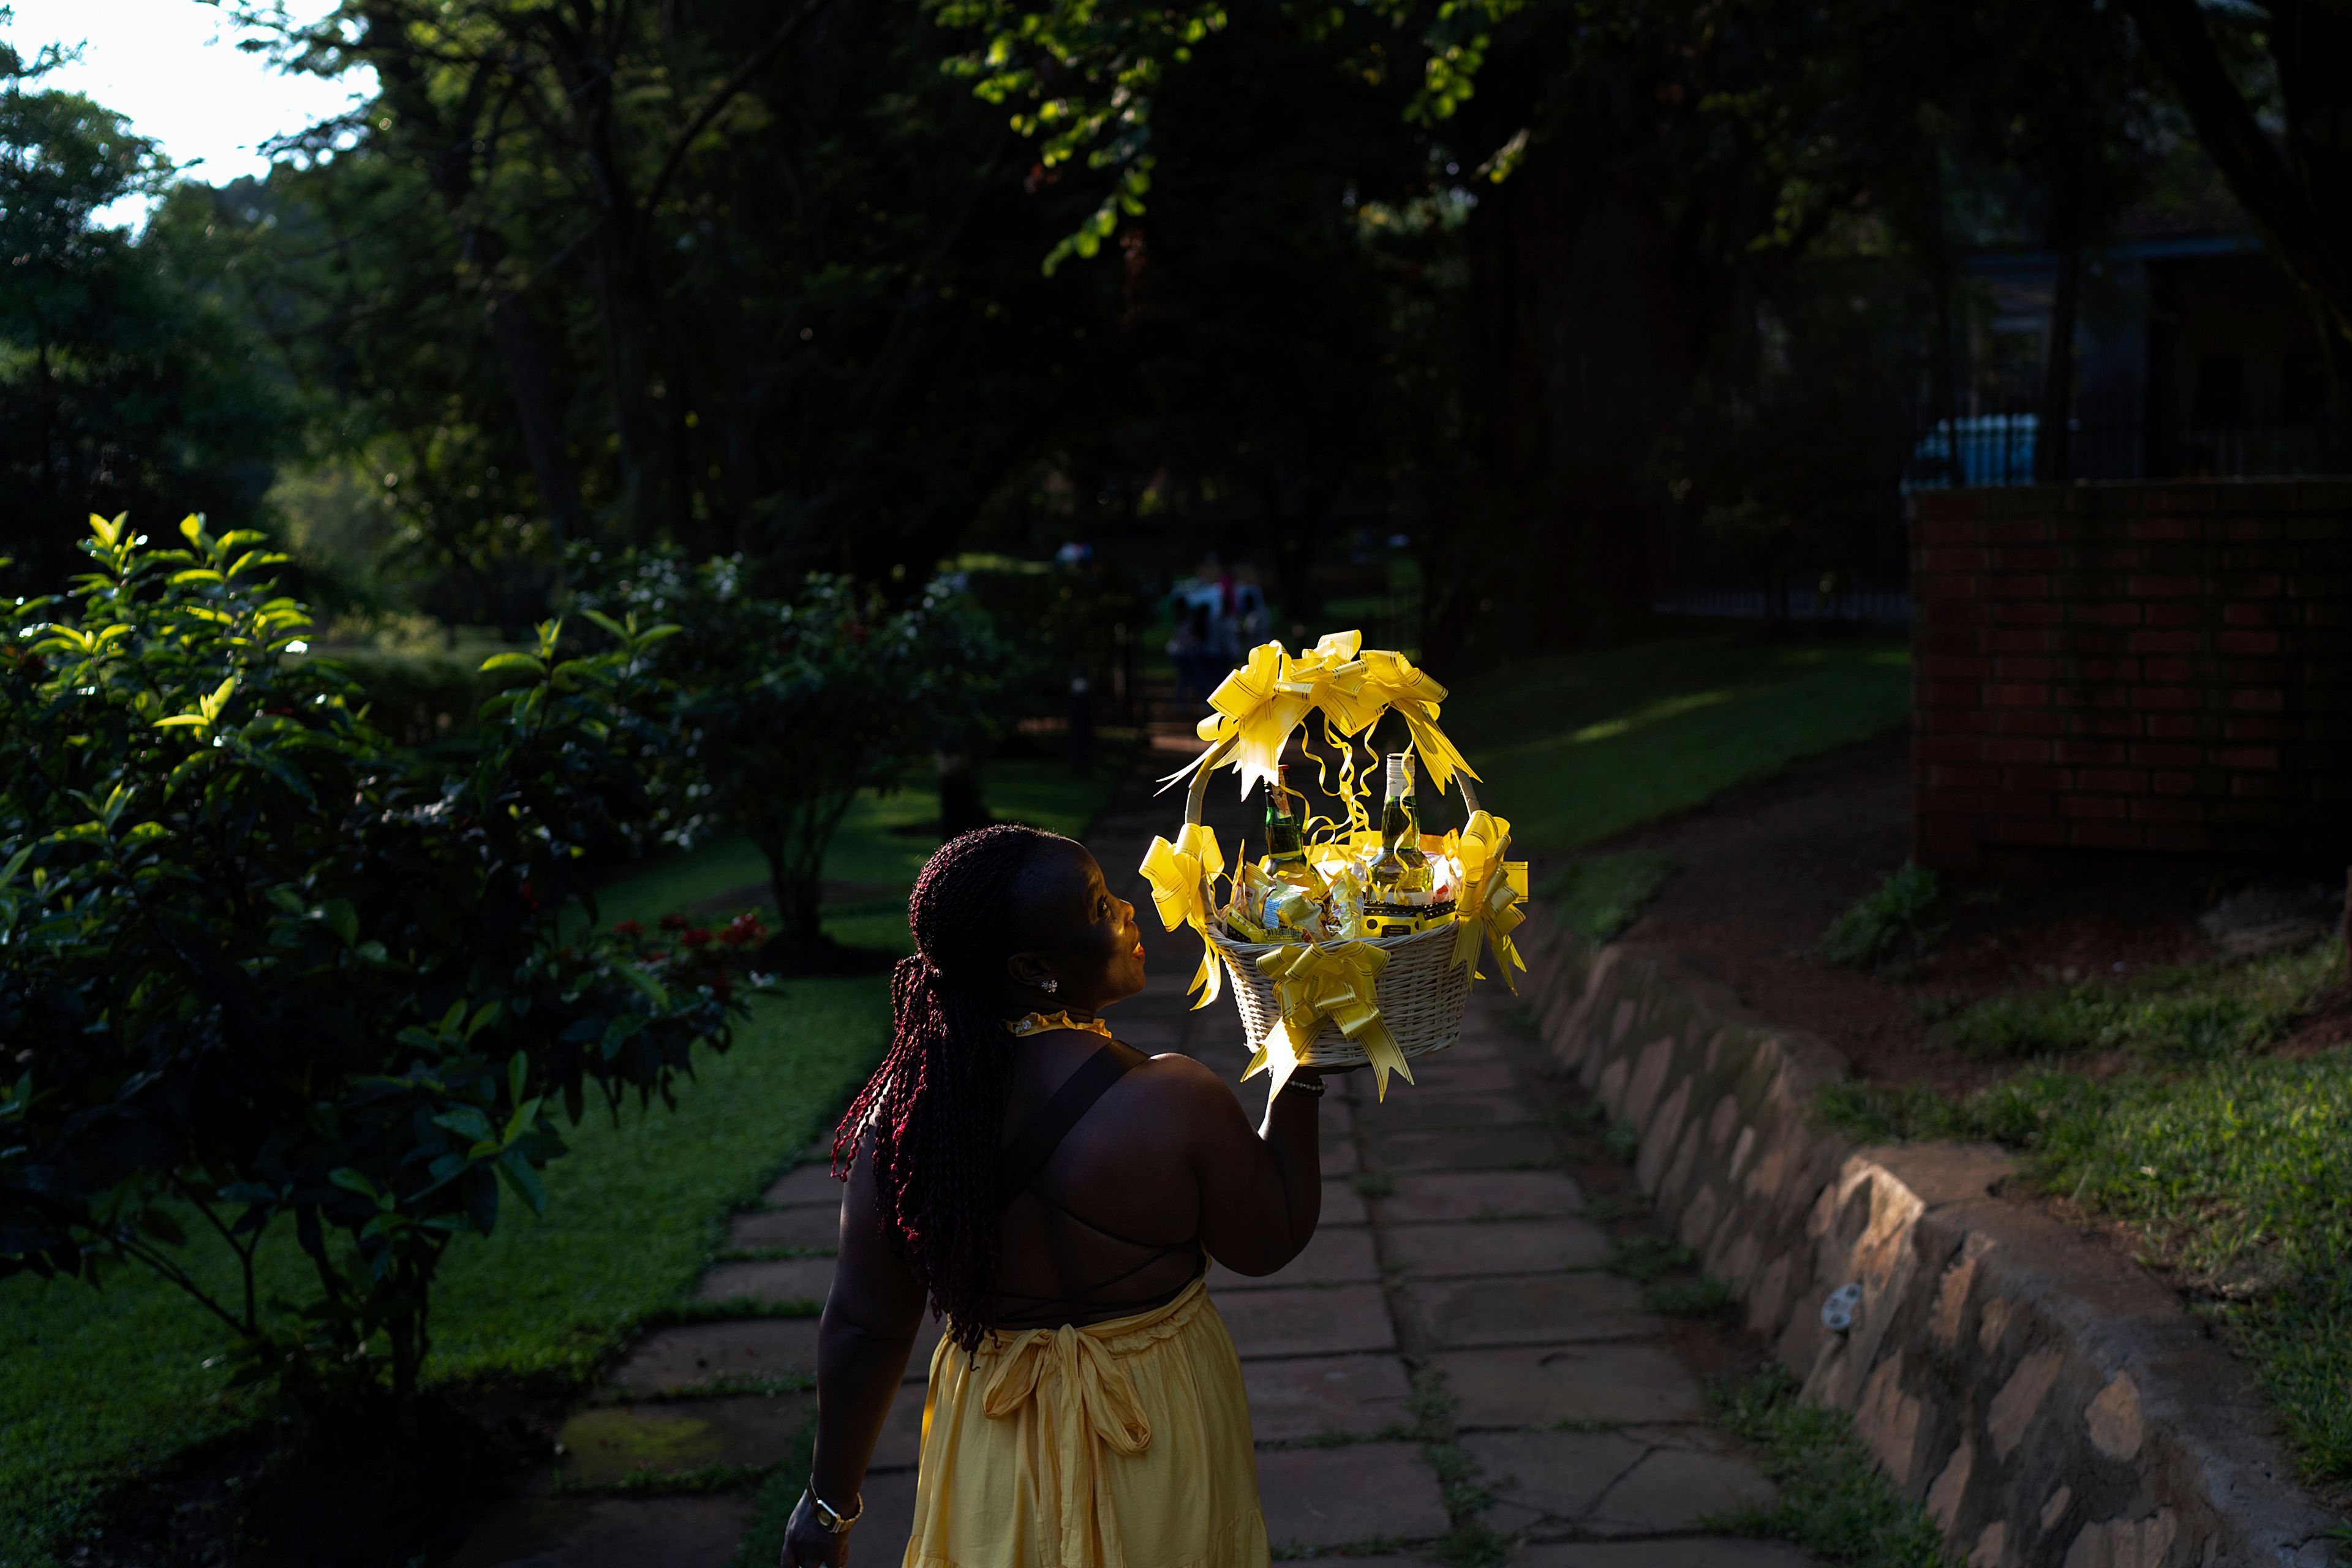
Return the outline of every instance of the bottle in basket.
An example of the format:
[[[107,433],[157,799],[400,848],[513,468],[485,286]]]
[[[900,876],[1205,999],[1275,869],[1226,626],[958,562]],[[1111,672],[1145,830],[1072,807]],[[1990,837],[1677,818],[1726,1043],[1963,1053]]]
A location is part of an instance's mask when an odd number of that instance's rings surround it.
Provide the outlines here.
[[[1452,915],[1453,903],[1434,900],[1435,875],[1421,845],[1413,788],[1413,760],[1410,752],[1398,752],[1386,758],[1386,796],[1381,823],[1382,850],[1367,870],[1363,916],[1366,935],[1377,937],[1404,934],[1428,927]]]
[[[1286,780],[1287,765],[1279,766],[1276,784],[1269,790],[1265,828],[1265,855],[1259,863],[1260,868],[1270,880],[1297,887],[1318,905],[1329,893],[1326,879],[1306,856],[1301,826],[1292,805],[1293,797]]]

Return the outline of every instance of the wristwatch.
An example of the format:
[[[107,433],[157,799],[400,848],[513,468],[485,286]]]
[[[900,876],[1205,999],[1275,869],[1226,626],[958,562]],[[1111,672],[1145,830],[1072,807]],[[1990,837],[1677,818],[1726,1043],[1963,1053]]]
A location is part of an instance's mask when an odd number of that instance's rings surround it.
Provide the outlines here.
[[[862,1493],[853,1498],[853,1510],[845,1515],[824,1500],[815,1490],[813,1477],[806,1491],[817,1523],[829,1532],[837,1535],[845,1533],[862,1517],[863,1510]]]

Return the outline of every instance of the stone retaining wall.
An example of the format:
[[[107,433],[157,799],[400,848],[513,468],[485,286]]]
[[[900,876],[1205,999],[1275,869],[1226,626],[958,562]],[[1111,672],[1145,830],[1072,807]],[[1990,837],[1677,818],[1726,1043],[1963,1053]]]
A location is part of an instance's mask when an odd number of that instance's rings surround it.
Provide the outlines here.
[[[1549,1046],[1615,1117],[1640,1129],[1636,1180],[1709,1272],[1726,1281],[1812,1401],[1849,1411],[1888,1474],[1941,1522],[1969,1568],[2196,1568],[2218,1564],[2317,1568],[2337,1561],[2326,1534],[2337,1522],[2299,1489],[2252,1381],[2168,1290],[2128,1261],[1995,1193],[2013,1166],[2003,1152],[1981,1144],[1865,1147],[1816,1129],[1810,1113],[1819,1089],[1848,1075],[1845,1058],[1819,1040],[1749,1018],[1725,990],[1685,970],[1672,954],[1621,945],[1595,951],[1541,917],[1523,928],[1530,973],[1522,985]],[[1824,1299],[1848,1282],[1862,1288],[1850,1330],[1832,1333],[1822,1321]]]

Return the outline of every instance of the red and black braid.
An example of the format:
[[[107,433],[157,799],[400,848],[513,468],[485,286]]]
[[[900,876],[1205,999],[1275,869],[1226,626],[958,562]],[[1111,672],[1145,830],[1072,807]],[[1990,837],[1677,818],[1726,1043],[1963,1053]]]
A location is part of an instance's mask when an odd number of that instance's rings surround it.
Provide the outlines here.
[[[995,1001],[1004,959],[1021,944],[1024,922],[1014,913],[1019,882],[1054,835],[1017,825],[996,825],[950,839],[927,863],[909,897],[909,921],[919,953],[898,963],[892,984],[894,1037],[890,1050],[838,1124],[833,1149],[833,1173],[845,1181],[864,1131],[872,1127],[874,1172],[884,1226],[964,1349],[976,1349],[988,1321],[1002,1248],[996,1170],[1011,1069],[1011,1043]]]

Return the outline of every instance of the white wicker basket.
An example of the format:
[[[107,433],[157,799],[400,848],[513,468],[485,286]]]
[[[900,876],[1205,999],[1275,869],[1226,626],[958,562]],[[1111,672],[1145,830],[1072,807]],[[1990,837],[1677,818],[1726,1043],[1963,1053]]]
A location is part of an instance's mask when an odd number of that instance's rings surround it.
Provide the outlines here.
[[[1404,935],[1362,940],[1389,952],[1389,962],[1376,982],[1376,999],[1382,1016],[1406,1058],[1439,1052],[1456,1042],[1470,988],[1473,965],[1453,963],[1456,927],[1451,922]],[[1251,1050],[1266,1035],[1280,1014],[1274,983],[1255,968],[1255,959],[1277,946],[1234,939],[1213,919],[1208,935],[1224,961]],[[1338,1068],[1365,1064],[1368,1055],[1327,1017],[1310,1045],[1305,1060],[1311,1066]],[[1218,747],[1192,775],[1187,798],[1186,822],[1200,824],[1209,778],[1231,746]],[[1479,809],[1468,775],[1457,770],[1455,775],[1468,811]],[[1210,889],[1203,889],[1207,907],[1216,907]]]

